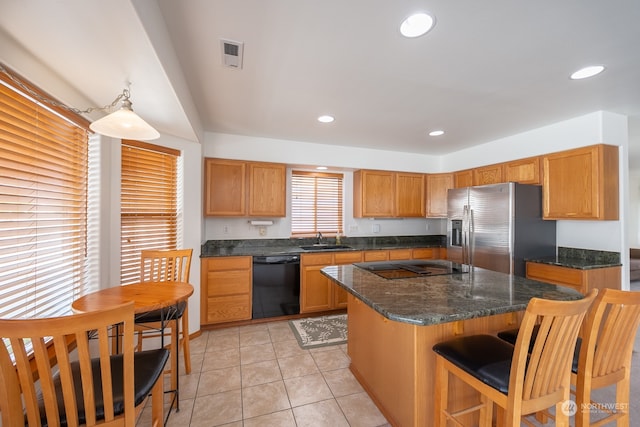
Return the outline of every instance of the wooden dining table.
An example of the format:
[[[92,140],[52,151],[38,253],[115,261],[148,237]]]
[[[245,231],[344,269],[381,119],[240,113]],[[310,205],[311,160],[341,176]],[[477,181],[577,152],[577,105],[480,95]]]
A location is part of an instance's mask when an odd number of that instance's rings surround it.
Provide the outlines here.
[[[171,317],[172,310],[176,310],[179,303],[187,301],[194,291],[192,284],[181,282],[139,282],[131,284],[102,289],[85,295],[73,301],[71,307],[72,311],[76,313],[84,313],[103,309],[131,301],[134,303],[134,312],[137,318],[143,317],[144,313],[159,310],[166,310],[166,316]],[[178,323],[176,319],[176,326],[171,328],[171,391],[175,392],[176,409],[179,409],[179,389],[178,372],[179,366]],[[161,345],[164,345],[164,328],[166,324],[162,320],[161,333]]]

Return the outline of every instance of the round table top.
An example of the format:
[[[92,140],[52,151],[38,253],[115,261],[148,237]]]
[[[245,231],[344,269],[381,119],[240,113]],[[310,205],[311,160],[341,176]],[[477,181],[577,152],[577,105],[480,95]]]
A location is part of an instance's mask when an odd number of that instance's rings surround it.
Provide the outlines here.
[[[194,289],[191,284],[182,282],[140,282],[137,283],[103,289],[90,293],[79,298],[74,301],[71,306],[73,312],[80,313],[95,311],[100,310],[130,301],[134,301],[134,313],[138,314],[171,306],[177,303],[188,299],[193,293]]]

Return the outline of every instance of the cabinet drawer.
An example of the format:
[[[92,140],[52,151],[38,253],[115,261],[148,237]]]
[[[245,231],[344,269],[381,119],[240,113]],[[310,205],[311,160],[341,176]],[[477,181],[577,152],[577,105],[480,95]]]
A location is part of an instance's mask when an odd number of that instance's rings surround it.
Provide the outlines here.
[[[388,251],[384,250],[379,250],[377,251],[366,251],[364,254],[364,261],[382,261],[387,260],[389,255]]]
[[[437,259],[440,257],[439,253],[440,249],[438,248],[419,248],[417,249],[413,249],[412,254],[414,259]]]
[[[412,249],[396,249],[394,250],[389,250],[389,260],[408,260],[412,258],[413,253]]]
[[[252,257],[248,256],[243,256],[239,257],[227,257],[213,258],[207,259],[207,270],[210,271],[241,270],[244,269],[251,269],[252,265]]]
[[[545,282],[575,287],[580,290],[583,285],[583,275],[581,270],[537,263],[527,263],[526,270],[527,277],[536,280],[544,281]]]
[[[251,292],[251,272],[244,270],[237,270],[239,271],[208,272],[207,277],[207,294],[209,297],[216,296],[240,294],[245,294]]]
[[[333,253],[321,253],[319,254],[301,254],[301,264],[306,265],[331,265],[333,261]]]
[[[340,252],[334,253],[334,263],[339,265],[340,264],[349,264],[362,261],[362,252]]]
[[[206,318],[208,323],[217,323],[241,320],[250,320],[252,315],[251,308],[251,296],[250,295],[240,295],[230,296],[212,297],[208,298]]]

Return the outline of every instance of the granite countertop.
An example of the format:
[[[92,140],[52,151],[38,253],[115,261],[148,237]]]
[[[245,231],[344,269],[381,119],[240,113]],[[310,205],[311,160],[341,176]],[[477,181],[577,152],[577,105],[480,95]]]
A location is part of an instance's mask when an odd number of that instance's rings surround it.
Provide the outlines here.
[[[387,280],[372,273],[351,265],[329,266],[322,269],[322,273],[379,313],[390,320],[419,325],[431,325],[524,310],[532,297],[559,300],[573,300],[583,298],[582,294],[572,289],[474,267],[469,273],[437,276]],[[448,261],[437,261],[444,263]]]
[[[557,256],[527,259],[527,261],[564,267],[583,270],[622,266],[619,252],[600,251],[574,248],[558,247]]]
[[[435,247],[446,247],[446,237],[441,235],[432,235],[428,236],[394,236],[372,237],[345,237],[341,238],[341,245],[349,247],[332,250],[322,249],[303,250],[300,246],[310,246],[317,242],[315,238],[285,239],[257,239],[235,240],[211,240],[202,245],[201,257],[240,256],[257,256],[312,253],[334,251],[355,251]],[[328,238],[324,241],[331,245],[335,244],[335,238]]]

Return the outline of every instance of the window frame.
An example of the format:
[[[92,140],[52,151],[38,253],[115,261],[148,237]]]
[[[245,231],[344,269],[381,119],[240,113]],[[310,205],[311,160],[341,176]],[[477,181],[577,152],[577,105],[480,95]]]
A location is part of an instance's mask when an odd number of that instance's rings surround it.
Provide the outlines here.
[[[315,236],[319,232],[327,236],[333,236],[343,233],[344,221],[344,174],[332,172],[317,172],[298,170],[292,170],[291,185],[291,237],[308,237]],[[301,216],[302,206],[296,206],[304,203],[312,203],[312,207],[306,206],[307,210],[312,209],[309,215]],[[298,183],[309,186],[314,185],[314,194],[311,198],[310,188],[305,189],[299,194]],[[303,197],[299,202],[296,197]],[[309,226],[305,228],[305,221]]]

